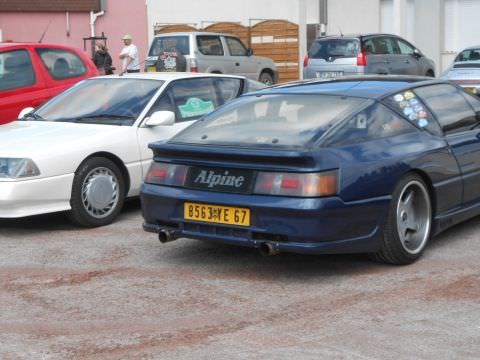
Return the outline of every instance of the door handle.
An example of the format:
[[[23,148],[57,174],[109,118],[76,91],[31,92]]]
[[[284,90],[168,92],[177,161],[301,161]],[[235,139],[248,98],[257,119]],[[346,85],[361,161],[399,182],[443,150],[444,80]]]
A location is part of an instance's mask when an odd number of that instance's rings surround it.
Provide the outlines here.
[[[236,66],[240,66],[240,63],[236,62],[235,64]]]
[[[389,60],[385,60],[384,62],[385,64],[389,64],[391,62]]]
[[[409,60],[405,60],[405,63],[410,64],[410,61]]]

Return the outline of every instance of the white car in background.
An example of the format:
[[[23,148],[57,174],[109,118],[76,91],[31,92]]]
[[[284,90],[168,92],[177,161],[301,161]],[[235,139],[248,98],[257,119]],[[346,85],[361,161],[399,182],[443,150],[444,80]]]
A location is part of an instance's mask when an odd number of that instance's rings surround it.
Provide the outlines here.
[[[178,73],[158,73],[99,77],[85,80],[57,96],[19,120],[0,127],[0,218],[14,218],[61,211],[69,211],[69,217],[78,225],[90,227],[105,225],[113,221],[120,211],[126,197],[138,196],[142,180],[152,160],[152,151],[147,147],[150,142],[168,139],[200,117],[245,92],[259,88],[263,85],[238,76]]]
[[[467,91],[476,95],[480,95],[480,45],[478,46],[473,46],[465,49],[459,52],[451,66],[447,70],[441,78],[448,80],[461,86]]]

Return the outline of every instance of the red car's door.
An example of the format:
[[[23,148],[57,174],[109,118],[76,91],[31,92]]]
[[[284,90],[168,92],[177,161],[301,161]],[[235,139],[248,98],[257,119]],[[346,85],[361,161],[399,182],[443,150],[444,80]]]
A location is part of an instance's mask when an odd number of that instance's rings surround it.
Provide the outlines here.
[[[41,104],[51,96],[49,91],[46,87],[45,80],[42,69],[29,48],[23,47],[14,47],[0,50],[0,125],[17,119],[20,111],[27,107],[35,107]]]

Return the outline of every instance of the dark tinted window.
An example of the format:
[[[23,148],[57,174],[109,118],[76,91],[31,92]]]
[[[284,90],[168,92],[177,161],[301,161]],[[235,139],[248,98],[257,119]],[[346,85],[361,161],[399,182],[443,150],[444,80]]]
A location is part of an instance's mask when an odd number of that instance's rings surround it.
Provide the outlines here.
[[[407,121],[380,103],[376,103],[357,113],[347,120],[329,129],[322,138],[322,145],[327,146],[338,146],[361,142],[369,140],[402,134],[415,131],[415,127]]]
[[[376,51],[374,42],[372,38],[371,38],[369,39],[368,39],[363,42],[362,49],[366,54],[375,54]]]
[[[78,55],[70,51],[58,49],[41,48],[36,50],[50,74],[54,79],[59,80],[77,77],[86,74],[86,67]]]
[[[303,95],[280,94],[276,95],[246,96],[228,104],[194,124],[174,138],[173,141],[185,143],[210,144],[219,144],[249,146],[278,147],[302,147],[313,141],[323,134],[331,125],[346,118],[354,111],[368,104],[370,100],[340,96],[318,95]]]
[[[445,132],[449,133],[467,130],[476,122],[475,114],[471,107],[457,88],[451,85],[442,84],[418,88],[414,90],[426,103],[434,113],[442,128]]]
[[[222,44],[219,36],[206,35],[197,36],[197,42],[198,50],[204,55],[223,56],[224,52]]]
[[[9,51],[0,53],[0,90],[10,90],[24,87],[35,84],[35,76],[30,57],[26,50],[17,50],[13,51]]]
[[[475,61],[480,61],[480,49],[468,49],[470,50],[465,50],[458,54],[456,58],[455,57],[455,62]]]
[[[400,53],[403,55],[410,55],[414,54],[414,50],[416,49],[406,42],[400,39],[396,39],[396,41],[400,50]]]
[[[229,49],[230,55],[235,56],[246,56],[247,54],[247,50],[240,40],[236,38],[230,37],[225,37]]]
[[[392,55],[398,53],[397,49],[394,43],[391,38],[385,37],[377,37],[372,39],[372,41],[374,45],[374,51],[371,53],[378,55]]]
[[[314,42],[311,47],[309,51],[309,57],[315,59],[333,60],[339,58],[345,58],[356,57],[360,50],[360,43],[358,39],[322,39]]]
[[[433,134],[438,135],[442,135],[442,130],[433,116],[420,98],[411,90],[407,90],[398,93],[386,99],[385,102],[394,108],[398,112],[404,116],[407,119],[417,126],[426,130]]]
[[[184,55],[190,55],[189,36],[162,36],[154,38],[149,52],[149,56],[157,56],[165,51],[170,52],[178,52]]]

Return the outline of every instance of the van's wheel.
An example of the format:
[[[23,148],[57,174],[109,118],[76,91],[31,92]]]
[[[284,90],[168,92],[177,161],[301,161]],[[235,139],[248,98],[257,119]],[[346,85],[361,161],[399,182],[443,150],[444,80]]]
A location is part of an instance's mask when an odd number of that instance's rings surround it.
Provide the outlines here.
[[[422,254],[427,243],[431,235],[432,221],[432,207],[429,192],[425,183],[421,177],[415,174],[408,174],[399,181],[394,190],[386,224],[384,229],[381,248],[378,252],[370,255],[374,260],[392,264],[403,265],[411,263],[418,259]]]
[[[110,160],[102,157],[95,157],[87,160],[81,164],[76,173],[73,182],[71,198],[70,202],[71,206],[69,217],[75,224],[86,227],[96,227],[110,224],[117,216],[122,209],[125,197],[125,181],[120,170],[117,165]]]
[[[260,82],[268,86],[273,85],[273,78],[270,73],[265,72],[263,72],[260,74],[259,81]]]

